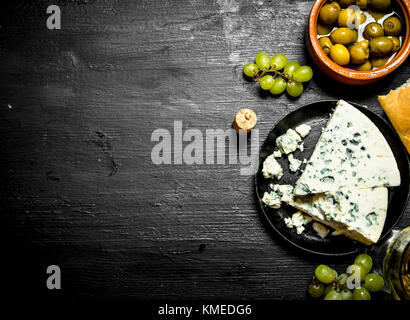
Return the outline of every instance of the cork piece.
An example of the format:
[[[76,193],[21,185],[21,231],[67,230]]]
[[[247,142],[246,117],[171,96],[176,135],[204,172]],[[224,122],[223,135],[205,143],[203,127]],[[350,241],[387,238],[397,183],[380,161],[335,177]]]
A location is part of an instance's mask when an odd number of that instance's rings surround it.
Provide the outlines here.
[[[236,131],[238,134],[240,129],[246,130],[246,132],[250,132],[255,126],[257,122],[257,117],[254,111],[250,109],[246,108],[244,108],[237,112],[233,122],[233,127]]]

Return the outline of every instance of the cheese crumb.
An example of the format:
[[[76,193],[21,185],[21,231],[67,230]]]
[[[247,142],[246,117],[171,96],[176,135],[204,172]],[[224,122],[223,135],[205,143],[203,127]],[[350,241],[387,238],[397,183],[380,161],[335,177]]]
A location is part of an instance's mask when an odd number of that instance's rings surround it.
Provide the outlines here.
[[[314,222],[312,226],[313,228],[319,236],[323,239],[329,234],[330,230],[328,229],[322,224],[318,222]]]
[[[276,139],[276,144],[280,151],[285,154],[288,154],[296,150],[298,146],[298,143],[301,142],[301,138],[297,132],[292,129],[288,129],[285,134],[283,134]]]
[[[288,155],[289,166],[289,170],[292,172],[296,172],[300,167],[302,163],[302,161],[295,158],[294,157],[292,153]]]
[[[263,197],[262,200],[262,201],[270,207],[275,209],[279,209],[281,206],[281,198],[277,193],[272,191],[273,192],[267,193],[269,192],[265,192]]]
[[[282,177],[283,173],[283,170],[279,163],[275,160],[274,154],[268,156],[264,162],[263,164],[262,173],[265,178],[277,178],[278,180]]]
[[[288,228],[295,228],[297,233],[297,234],[301,234],[305,230],[304,226],[312,221],[311,217],[302,213],[301,211],[297,211],[297,212],[293,214],[291,218],[288,217],[283,220]]]
[[[310,125],[302,124],[298,126],[295,129],[295,130],[302,138],[306,137],[309,133],[311,129]]]
[[[279,150],[277,150],[273,152],[274,157],[276,158],[280,158],[282,155],[281,151]]]

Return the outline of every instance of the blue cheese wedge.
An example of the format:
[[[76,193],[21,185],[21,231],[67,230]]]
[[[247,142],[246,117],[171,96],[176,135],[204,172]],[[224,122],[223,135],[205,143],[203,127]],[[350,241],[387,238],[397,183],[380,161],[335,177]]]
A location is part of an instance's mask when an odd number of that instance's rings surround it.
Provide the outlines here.
[[[385,223],[388,204],[388,190],[384,187],[380,187],[376,188],[373,188],[354,190],[343,188],[338,191],[333,193],[334,198],[339,204],[341,211],[340,218],[339,220],[346,228],[341,229],[344,235],[357,240],[366,244],[376,243],[380,237]]]
[[[302,161],[298,159],[294,158],[293,154],[291,152],[288,156],[289,166],[289,170],[292,172],[296,172],[300,167],[302,163]]]
[[[283,175],[283,170],[279,163],[276,160],[274,154],[272,154],[266,158],[263,164],[262,173],[265,179],[266,178],[275,178],[279,180]]]
[[[285,134],[284,134],[280,136],[276,139],[276,144],[279,149],[281,153],[288,154],[295,151],[298,147],[299,142],[302,140],[298,133],[294,130],[292,129],[288,129]]]
[[[344,101],[340,100],[337,105],[310,158],[303,173],[297,182],[295,188],[295,195],[305,195],[314,193],[335,192],[341,187],[349,187],[350,189],[367,188],[382,186],[400,186],[400,174],[393,154],[385,138],[376,126],[370,119],[357,109]]]
[[[309,133],[311,129],[310,125],[302,124],[295,128],[295,131],[303,138],[305,138]]]
[[[333,228],[339,233],[368,245],[377,242],[381,235],[385,222],[388,203],[388,190],[384,187],[373,188],[357,189],[341,188],[335,192],[330,192],[306,196],[294,196],[290,198],[285,198],[285,202],[301,211],[308,213],[313,219]]]

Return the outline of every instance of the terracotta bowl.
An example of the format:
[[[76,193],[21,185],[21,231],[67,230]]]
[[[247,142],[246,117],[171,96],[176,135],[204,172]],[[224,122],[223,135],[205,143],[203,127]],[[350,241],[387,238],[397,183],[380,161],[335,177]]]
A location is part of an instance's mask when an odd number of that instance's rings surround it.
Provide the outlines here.
[[[396,1],[401,9],[400,13],[405,22],[405,34],[403,37],[403,42],[402,47],[393,59],[384,66],[370,71],[357,71],[342,67],[331,60],[322,50],[317,37],[317,22],[320,10],[327,0],[316,0],[313,6],[309,17],[309,21],[306,38],[306,42],[308,50],[314,61],[320,69],[330,77],[336,80],[347,84],[358,85],[368,84],[379,80],[391,73],[401,65],[406,59],[410,53],[410,0],[398,0]]]

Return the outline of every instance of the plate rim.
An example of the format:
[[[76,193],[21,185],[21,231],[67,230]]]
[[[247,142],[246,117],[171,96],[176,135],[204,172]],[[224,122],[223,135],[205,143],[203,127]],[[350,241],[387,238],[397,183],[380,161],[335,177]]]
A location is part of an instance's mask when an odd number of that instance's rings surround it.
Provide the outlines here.
[[[358,249],[349,252],[339,253],[328,253],[316,251],[306,248],[292,241],[282,233],[277,228],[268,217],[258,192],[258,187],[257,178],[259,171],[260,163],[257,171],[254,175],[254,183],[256,196],[258,200],[258,204],[263,214],[264,218],[275,232],[277,234],[288,243],[302,251],[321,256],[336,257],[348,256],[357,253]],[[279,123],[291,114],[300,110],[301,109],[317,103],[336,103],[341,100],[325,99],[305,104],[288,113],[282,117],[271,127],[259,148],[258,159],[263,147],[267,141],[271,132],[272,132]],[[387,121],[364,105],[363,105],[345,100],[343,100],[357,108],[367,110],[375,116],[382,122],[389,127],[397,139],[401,142],[401,139],[395,130]],[[404,203],[404,206],[394,223],[378,241],[376,244],[383,240],[390,234],[402,218],[407,207],[410,196],[410,187]],[[402,142],[400,145],[401,150],[405,155],[405,159],[409,166],[409,155]],[[365,247],[369,248],[375,244]],[[410,166],[409,168],[409,175],[410,173]]]

